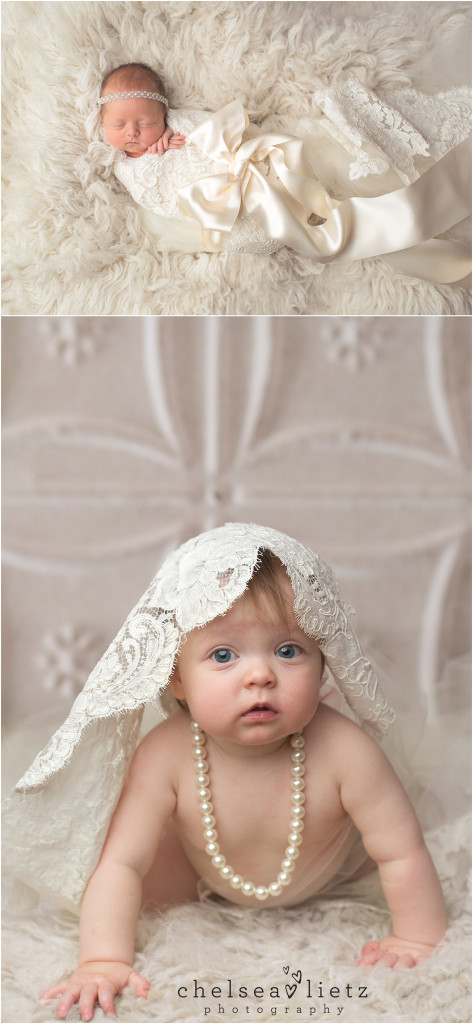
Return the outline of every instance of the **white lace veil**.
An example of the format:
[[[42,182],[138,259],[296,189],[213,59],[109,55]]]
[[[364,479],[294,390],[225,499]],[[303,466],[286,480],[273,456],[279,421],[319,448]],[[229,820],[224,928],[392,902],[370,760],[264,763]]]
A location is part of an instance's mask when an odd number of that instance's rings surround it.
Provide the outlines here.
[[[349,609],[341,599],[332,570],[308,548],[280,532],[256,525],[231,523],[202,534],[186,542],[167,558],[164,564],[89,677],[66,720],[26,772],[7,801],[4,828],[8,833],[6,856],[15,875],[75,906],[80,900],[87,881],[96,864],[123,784],[129,760],[138,742],[143,707],[159,702],[166,715],[174,703],[167,685],[184,634],[226,613],[234,601],[244,592],[263,548],[272,552],[285,565],[295,596],[294,611],[302,630],[318,640],[328,668],[343,697],[364,728],[376,738],[382,738],[395,716],[380,690],[372,666],[364,656],[348,617]]]

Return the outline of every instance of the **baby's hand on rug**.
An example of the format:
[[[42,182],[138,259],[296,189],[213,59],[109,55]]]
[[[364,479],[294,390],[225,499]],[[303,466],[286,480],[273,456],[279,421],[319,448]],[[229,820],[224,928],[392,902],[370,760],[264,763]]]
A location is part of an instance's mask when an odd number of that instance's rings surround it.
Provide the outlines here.
[[[82,1021],[92,1020],[96,1000],[107,1015],[114,1016],[114,996],[121,993],[127,986],[133,986],[138,996],[147,998],[150,986],[149,982],[128,964],[116,962],[95,962],[82,965],[69,979],[45,991],[40,1000],[44,1002],[61,995],[57,1008],[57,1018],[65,1019],[73,1003],[78,1002]]]
[[[362,951],[362,956],[358,962],[358,966],[369,966],[379,963],[391,967],[395,970],[414,967],[422,960],[430,956],[435,946],[397,938],[396,936],[389,936],[379,941],[372,941],[365,944]]]

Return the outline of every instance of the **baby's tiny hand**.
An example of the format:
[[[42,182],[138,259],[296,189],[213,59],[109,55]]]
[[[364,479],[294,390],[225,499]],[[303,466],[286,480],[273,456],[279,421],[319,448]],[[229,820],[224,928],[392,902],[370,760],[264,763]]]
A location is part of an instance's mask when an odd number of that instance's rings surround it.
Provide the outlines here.
[[[114,996],[121,993],[126,986],[134,987],[137,995],[147,999],[150,986],[148,981],[132,969],[130,965],[117,962],[96,962],[83,965],[67,980],[45,991],[40,999],[42,1003],[59,995],[61,996],[57,1008],[57,1017],[64,1020],[74,1002],[78,1002],[82,1021],[92,1020],[96,1000],[108,1017],[114,1015]]]
[[[147,153],[157,155],[155,154],[163,155],[169,148],[173,149],[177,149],[185,145],[186,139],[182,133],[178,132],[171,134],[168,128],[160,139],[148,148]]]
[[[358,966],[371,966],[378,963],[391,967],[395,970],[414,967],[423,959],[429,957],[436,946],[400,939],[395,936],[389,936],[379,941],[372,941],[365,944],[362,951],[362,956],[358,962]]]
[[[186,138],[181,132],[176,132],[170,137],[169,142],[169,148],[177,149],[185,145]]]

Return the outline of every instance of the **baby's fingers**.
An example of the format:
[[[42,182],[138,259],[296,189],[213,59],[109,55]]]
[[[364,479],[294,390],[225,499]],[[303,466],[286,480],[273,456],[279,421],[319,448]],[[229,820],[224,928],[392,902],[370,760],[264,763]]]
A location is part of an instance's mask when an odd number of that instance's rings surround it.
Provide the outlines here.
[[[69,983],[65,981],[48,989],[42,994],[40,998],[40,1002],[46,1002],[65,992],[67,988]]]
[[[382,960],[384,955],[382,951],[378,948],[365,952],[364,951],[362,956],[358,962],[357,966],[365,966],[363,965],[371,966],[377,963]]]
[[[128,980],[128,986],[134,986],[137,995],[143,998],[147,998],[150,990],[150,984],[148,980],[135,971],[132,971]]]
[[[116,990],[115,986],[108,982],[101,982],[98,987],[97,999],[104,1012],[108,1015],[114,1015],[114,997]]]
[[[97,998],[98,988],[97,983],[91,983],[83,986],[79,1000],[79,1006],[82,1020],[87,1021],[91,1020],[94,1012],[95,1003]]]
[[[81,991],[80,986],[73,987],[68,985],[68,989],[64,994],[60,1000],[57,1007],[57,1017],[61,1019],[65,1019],[72,1005],[79,1000],[80,992]]]
[[[362,956],[366,955],[365,954],[379,949],[379,941],[372,940],[364,944],[362,951]]]
[[[408,954],[403,955],[398,957],[397,961],[393,969],[397,971],[403,968],[411,968],[416,966],[416,959],[412,955]]]

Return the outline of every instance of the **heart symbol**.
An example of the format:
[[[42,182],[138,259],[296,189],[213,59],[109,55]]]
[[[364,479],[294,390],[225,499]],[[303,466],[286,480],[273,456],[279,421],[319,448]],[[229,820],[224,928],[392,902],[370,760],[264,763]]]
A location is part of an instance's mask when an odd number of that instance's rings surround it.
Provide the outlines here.
[[[289,971],[290,967],[288,966],[284,966],[283,969],[284,973],[287,975]]]
[[[292,973],[292,976],[295,981],[299,984],[300,983],[302,979],[302,975],[301,970],[300,970],[295,973]]]
[[[285,984],[285,988],[288,998],[291,998],[295,993],[297,989],[297,985],[296,984],[292,985]]]

